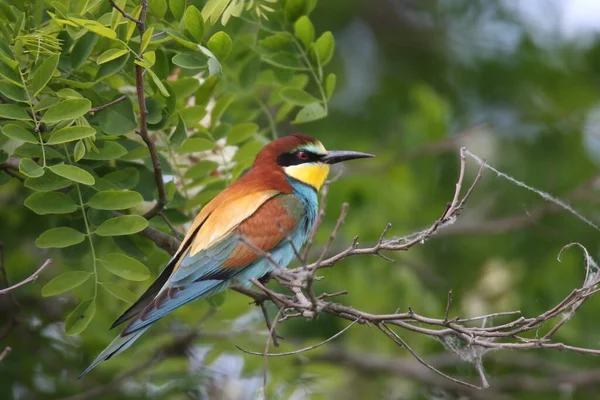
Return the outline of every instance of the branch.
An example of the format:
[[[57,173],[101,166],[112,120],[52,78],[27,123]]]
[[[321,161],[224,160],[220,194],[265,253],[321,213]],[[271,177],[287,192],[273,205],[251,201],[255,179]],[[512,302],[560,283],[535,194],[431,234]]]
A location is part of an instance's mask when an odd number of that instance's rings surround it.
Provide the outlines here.
[[[117,5],[114,1],[115,0],[109,0],[110,3],[112,7],[116,9],[124,17],[135,23],[139,26],[144,23],[143,20],[139,20],[135,18],[129,14]]]
[[[151,227],[148,227],[138,233],[138,234],[154,242],[156,245],[172,255],[176,253],[182,241],[174,237],[156,229]]]
[[[142,66],[135,64],[136,88],[136,92],[140,113],[140,126],[136,133],[138,133],[148,148],[153,166],[154,178],[156,183],[158,194],[158,198],[156,204],[148,211],[143,215],[145,219],[150,219],[159,214],[168,202],[167,196],[162,175],[162,169],[155,144],[149,135],[147,123],[147,117],[148,113],[146,105],[144,82],[144,70]],[[139,19],[133,17],[115,4],[113,0],[109,0],[112,7],[118,11],[126,18],[136,23],[138,28],[139,34],[141,40],[146,30],[146,19],[148,4],[148,0],[140,0],[141,11]],[[138,54],[139,59],[143,57],[142,50],[142,41],[140,40],[140,46]]]
[[[128,96],[124,95],[112,101],[100,106],[92,108],[87,112],[89,113],[96,113],[101,111],[111,106],[119,103],[125,100],[126,100],[127,97]]]
[[[11,156],[5,161],[1,163],[0,164],[0,169],[8,169],[17,170],[18,172],[19,168],[20,158]]]
[[[10,346],[6,346],[2,352],[0,354],[0,361],[2,361],[12,350],[12,348]]]
[[[30,276],[24,280],[9,287],[0,290],[0,295],[3,295],[8,293],[11,291],[28,283],[31,282],[35,281],[37,278],[41,273],[45,269],[54,261],[50,258],[45,261],[40,268],[36,271]]]

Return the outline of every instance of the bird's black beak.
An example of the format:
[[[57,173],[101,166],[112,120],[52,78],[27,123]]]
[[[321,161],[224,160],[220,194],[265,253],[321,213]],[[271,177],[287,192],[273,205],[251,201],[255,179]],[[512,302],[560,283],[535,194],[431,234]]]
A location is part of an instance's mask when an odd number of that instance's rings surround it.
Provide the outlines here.
[[[325,156],[320,159],[321,162],[328,164],[333,164],[353,159],[368,158],[376,157],[371,154],[351,151],[329,151]]]

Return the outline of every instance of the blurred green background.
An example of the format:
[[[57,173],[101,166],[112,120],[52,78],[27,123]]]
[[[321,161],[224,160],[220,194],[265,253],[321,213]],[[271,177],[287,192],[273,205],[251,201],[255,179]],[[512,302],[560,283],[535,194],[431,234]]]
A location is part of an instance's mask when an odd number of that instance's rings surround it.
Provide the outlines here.
[[[388,236],[401,236],[431,225],[452,198],[459,169],[459,147],[464,146],[496,168],[524,182],[564,199],[593,221],[598,221],[600,138],[600,8],[595,1],[517,0],[321,0],[311,16],[317,31],[332,30],[337,42],[336,55],[327,70],[339,76],[327,119],[301,126],[302,131],[320,139],[328,149],[349,149],[377,154],[376,160],[348,164],[329,192],[326,217],[313,253],[317,254],[335,224],[342,202],[350,203],[350,211],[331,251],[344,249],[357,234],[363,244],[374,243],[387,223],[394,224]],[[125,307],[116,300],[98,304],[97,316],[82,336],[64,336],[61,321],[77,302],[69,296],[42,298],[39,290],[55,273],[53,265],[37,281],[14,291],[18,306],[8,296],[0,297],[0,347],[11,346],[13,352],[0,362],[0,399],[146,399],[253,399],[262,386],[263,358],[241,353],[234,345],[261,352],[267,335],[260,311],[238,293],[228,293],[213,315],[206,300],[195,303],[162,320],[126,353],[104,364],[80,382],[74,378],[115,335],[107,329]],[[426,243],[401,254],[387,254],[399,261],[393,265],[376,256],[353,257],[321,273],[326,278],[315,285],[318,292],[350,291],[338,301],[370,313],[391,313],[411,307],[420,314],[443,319],[448,289],[454,292],[453,316],[473,316],[492,312],[521,310],[526,317],[544,312],[581,284],[585,272],[582,257],[574,248],[557,261],[561,247],[574,241],[585,245],[593,258],[599,255],[598,231],[569,214],[547,205],[542,198],[487,171],[459,219]],[[268,399],[452,399],[457,398],[600,399],[600,366],[597,357],[549,350],[487,352],[482,361],[492,388],[482,394],[469,391],[432,374],[373,327],[356,325],[330,344],[302,355],[269,359]],[[52,217],[41,218],[22,205],[28,193],[16,180],[0,188],[0,240],[4,243],[5,270],[13,283],[29,276],[49,254],[34,246],[35,237],[53,225]],[[315,321],[296,319],[280,324],[283,352],[320,342],[347,326],[348,322],[322,315]],[[477,380],[476,368],[432,338],[398,330],[415,351],[452,376]],[[600,300],[592,297],[556,335],[556,340],[583,347],[600,348],[598,324]],[[154,366],[136,371],[164,342],[197,331],[193,344]],[[169,256],[157,250],[145,263],[157,274]],[[469,185],[478,167],[469,158],[466,181]],[[278,132],[294,132],[298,127],[281,124]],[[76,261],[58,256],[57,263],[71,265]],[[130,286],[138,294],[148,283]]]

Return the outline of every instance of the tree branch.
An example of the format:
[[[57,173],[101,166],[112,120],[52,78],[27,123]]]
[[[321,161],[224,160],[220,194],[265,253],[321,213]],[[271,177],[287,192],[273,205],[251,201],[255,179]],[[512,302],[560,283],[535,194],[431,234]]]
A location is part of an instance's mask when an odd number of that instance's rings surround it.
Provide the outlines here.
[[[125,100],[126,100],[127,97],[128,96],[124,95],[114,100],[100,106],[92,108],[87,112],[89,113],[97,113],[111,106],[119,103]]]
[[[11,291],[28,283],[31,282],[35,281],[37,278],[41,273],[45,269],[54,261],[50,258],[45,261],[40,268],[36,271],[30,276],[24,280],[9,287],[0,290],[0,295],[3,295],[8,293]]]
[[[124,17],[135,23],[139,26],[139,25],[143,23],[142,21],[135,18],[129,14],[117,5],[114,1],[115,0],[109,0],[110,3],[112,7],[116,9]]]
[[[144,81],[144,68],[135,63],[136,91],[140,113],[140,126],[136,133],[139,134],[145,144],[148,147],[153,167],[153,171],[158,193],[158,198],[156,204],[148,211],[143,215],[146,219],[150,219],[159,214],[168,202],[168,200],[163,180],[161,163],[158,157],[158,153],[155,144],[149,135],[147,123],[147,117],[148,113],[146,105]],[[146,18],[148,6],[148,0],[140,0],[141,11],[139,19],[133,17],[115,4],[113,0],[110,0],[111,6],[121,13],[124,17],[136,23],[137,25],[140,37],[140,45],[138,55],[139,59],[143,57],[142,38],[146,30]]]

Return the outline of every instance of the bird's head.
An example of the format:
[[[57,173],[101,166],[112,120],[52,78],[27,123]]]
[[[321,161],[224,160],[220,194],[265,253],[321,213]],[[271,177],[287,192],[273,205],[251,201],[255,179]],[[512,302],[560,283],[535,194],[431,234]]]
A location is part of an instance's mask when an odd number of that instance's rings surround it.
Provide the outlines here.
[[[344,161],[361,158],[370,158],[375,156],[370,154],[351,151],[327,151],[320,141],[309,136],[298,134],[279,138],[271,142],[260,151],[255,160],[254,166],[266,165],[275,166],[282,169],[285,175],[315,188],[318,191],[327,177],[330,165]]]

